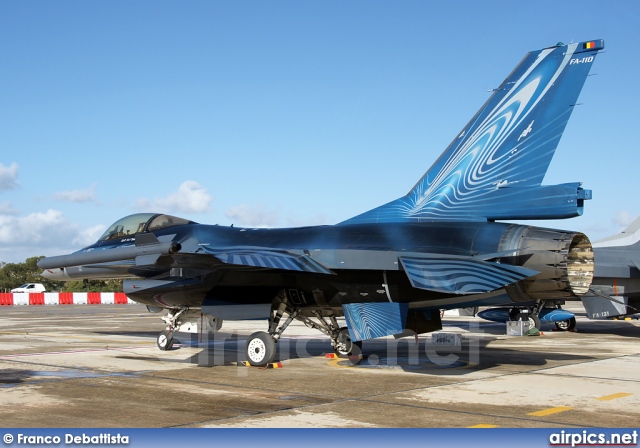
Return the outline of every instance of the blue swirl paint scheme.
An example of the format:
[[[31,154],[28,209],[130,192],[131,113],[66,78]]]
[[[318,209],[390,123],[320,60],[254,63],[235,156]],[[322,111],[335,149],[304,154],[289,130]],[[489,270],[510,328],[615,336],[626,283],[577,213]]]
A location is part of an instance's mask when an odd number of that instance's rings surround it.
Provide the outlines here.
[[[344,223],[461,220],[552,219],[574,217],[582,214],[584,200],[591,199],[591,191],[582,189],[579,182],[550,186],[540,186],[591,67],[596,53],[604,47],[604,42],[599,40],[588,50],[583,43],[557,46],[529,53],[493,94],[422,178],[406,196],[345,221]]]
[[[538,274],[538,271],[520,267],[494,263],[472,258],[434,257],[403,257],[399,259],[414,288],[453,294],[475,294],[499,289],[505,286]]]
[[[343,305],[345,315],[352,340],[357,341],[372,339],[389,335],[399,334],[404,331],[404,322],[406,321],[408,310],[408,304],[392,303],[383,303],[361,303],[347,304]]]

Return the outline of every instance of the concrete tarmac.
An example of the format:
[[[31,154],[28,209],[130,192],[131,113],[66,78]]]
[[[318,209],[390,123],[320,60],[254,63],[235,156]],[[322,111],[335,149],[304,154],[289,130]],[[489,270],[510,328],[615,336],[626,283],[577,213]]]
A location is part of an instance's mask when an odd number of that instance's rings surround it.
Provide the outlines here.
[[[3,427],[565,427],[637,427],[640,415],[640,321],[588,321],[579,302],[566,307],[578,313],[578,332],[552,331],[553,325],[543,328],[544,334],[538,337],[506,336],[505,326],[474,318],[447,318],[442,333],[450,334],[449,345],[435,344],[430,334],[396,340],[389,338],[363,342],[364,359],[356,365],[347,360],[325,358],[333,350],[327,337],[298,323],[291,324],[278,344],[278,358],[284,367],[264,369],[242,366],[245,338],[253,332],[266,329],[266,322],[226,322],[214,339],[202,340],[197,336],[179,335],[172,351],[159,351],[155,338],[164,327],[159,314],[150,314],[140,305],[1,306],[0,310],[0,413]]]

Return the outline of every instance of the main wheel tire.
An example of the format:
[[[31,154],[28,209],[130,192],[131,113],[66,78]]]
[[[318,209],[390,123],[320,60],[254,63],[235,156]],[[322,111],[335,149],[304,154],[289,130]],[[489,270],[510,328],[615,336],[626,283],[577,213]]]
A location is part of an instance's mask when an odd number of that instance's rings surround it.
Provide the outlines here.
[[[575,316],[571,318],[563,321],[555,322],[556,328],[561,331],[571,331],[575,329],[576,325],[576,321]]]
[[[343,358],[347,358],[351,356],[359,356],[361,353],[362,341],[352,341],[349,333],[347,328],[343,326],[340,330],[336,338],[334,348],[334,352],[338,357]]]
[[[530,322],[533,326],[534,327],[539,330],[541,329],[541,324],[540,320],[538,316],[533,314],[530,314],[529,316],[529,320]]]
[[[251,335],[247,341],[246,352],[247,359],[251,365],[260,367],[265,366],[273,361],[276,353],[276,344],[273,338],[268,333],[260,331],[262,332],[256,332]]]
[[[172,349],[174,341],[172,333],[167,330],[163,330],[159,335],[157,339],[157,345],[160,350],[168,351]]]

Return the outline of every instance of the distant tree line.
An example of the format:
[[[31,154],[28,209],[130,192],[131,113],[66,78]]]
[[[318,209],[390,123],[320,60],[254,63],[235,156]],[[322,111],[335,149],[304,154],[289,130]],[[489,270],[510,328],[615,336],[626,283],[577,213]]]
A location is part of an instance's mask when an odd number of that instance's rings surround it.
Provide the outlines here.
[[[10,292],[11,289],[16,288],[26,283],[40,283],[44,285],[47,292],[122,292],[122,280],[113,280],[99,281],[95,280],[85,281],[81,280],[77,281],[52,281],[40,276],[42,269],[37,267],[37,262],[45,256],[29,257],[25,262],[19,263],[8,263],[0,262],[0,292]]]

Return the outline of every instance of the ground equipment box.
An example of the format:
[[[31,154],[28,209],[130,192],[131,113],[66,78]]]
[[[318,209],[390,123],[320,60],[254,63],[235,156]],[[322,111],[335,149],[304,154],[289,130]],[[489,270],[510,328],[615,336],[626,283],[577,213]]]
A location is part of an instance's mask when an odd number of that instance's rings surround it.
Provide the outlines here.
[[[506,321],[506,334],[512,336],[523,336],[531,329],[531,324],[529,320],[520,320],[516,321]]]

